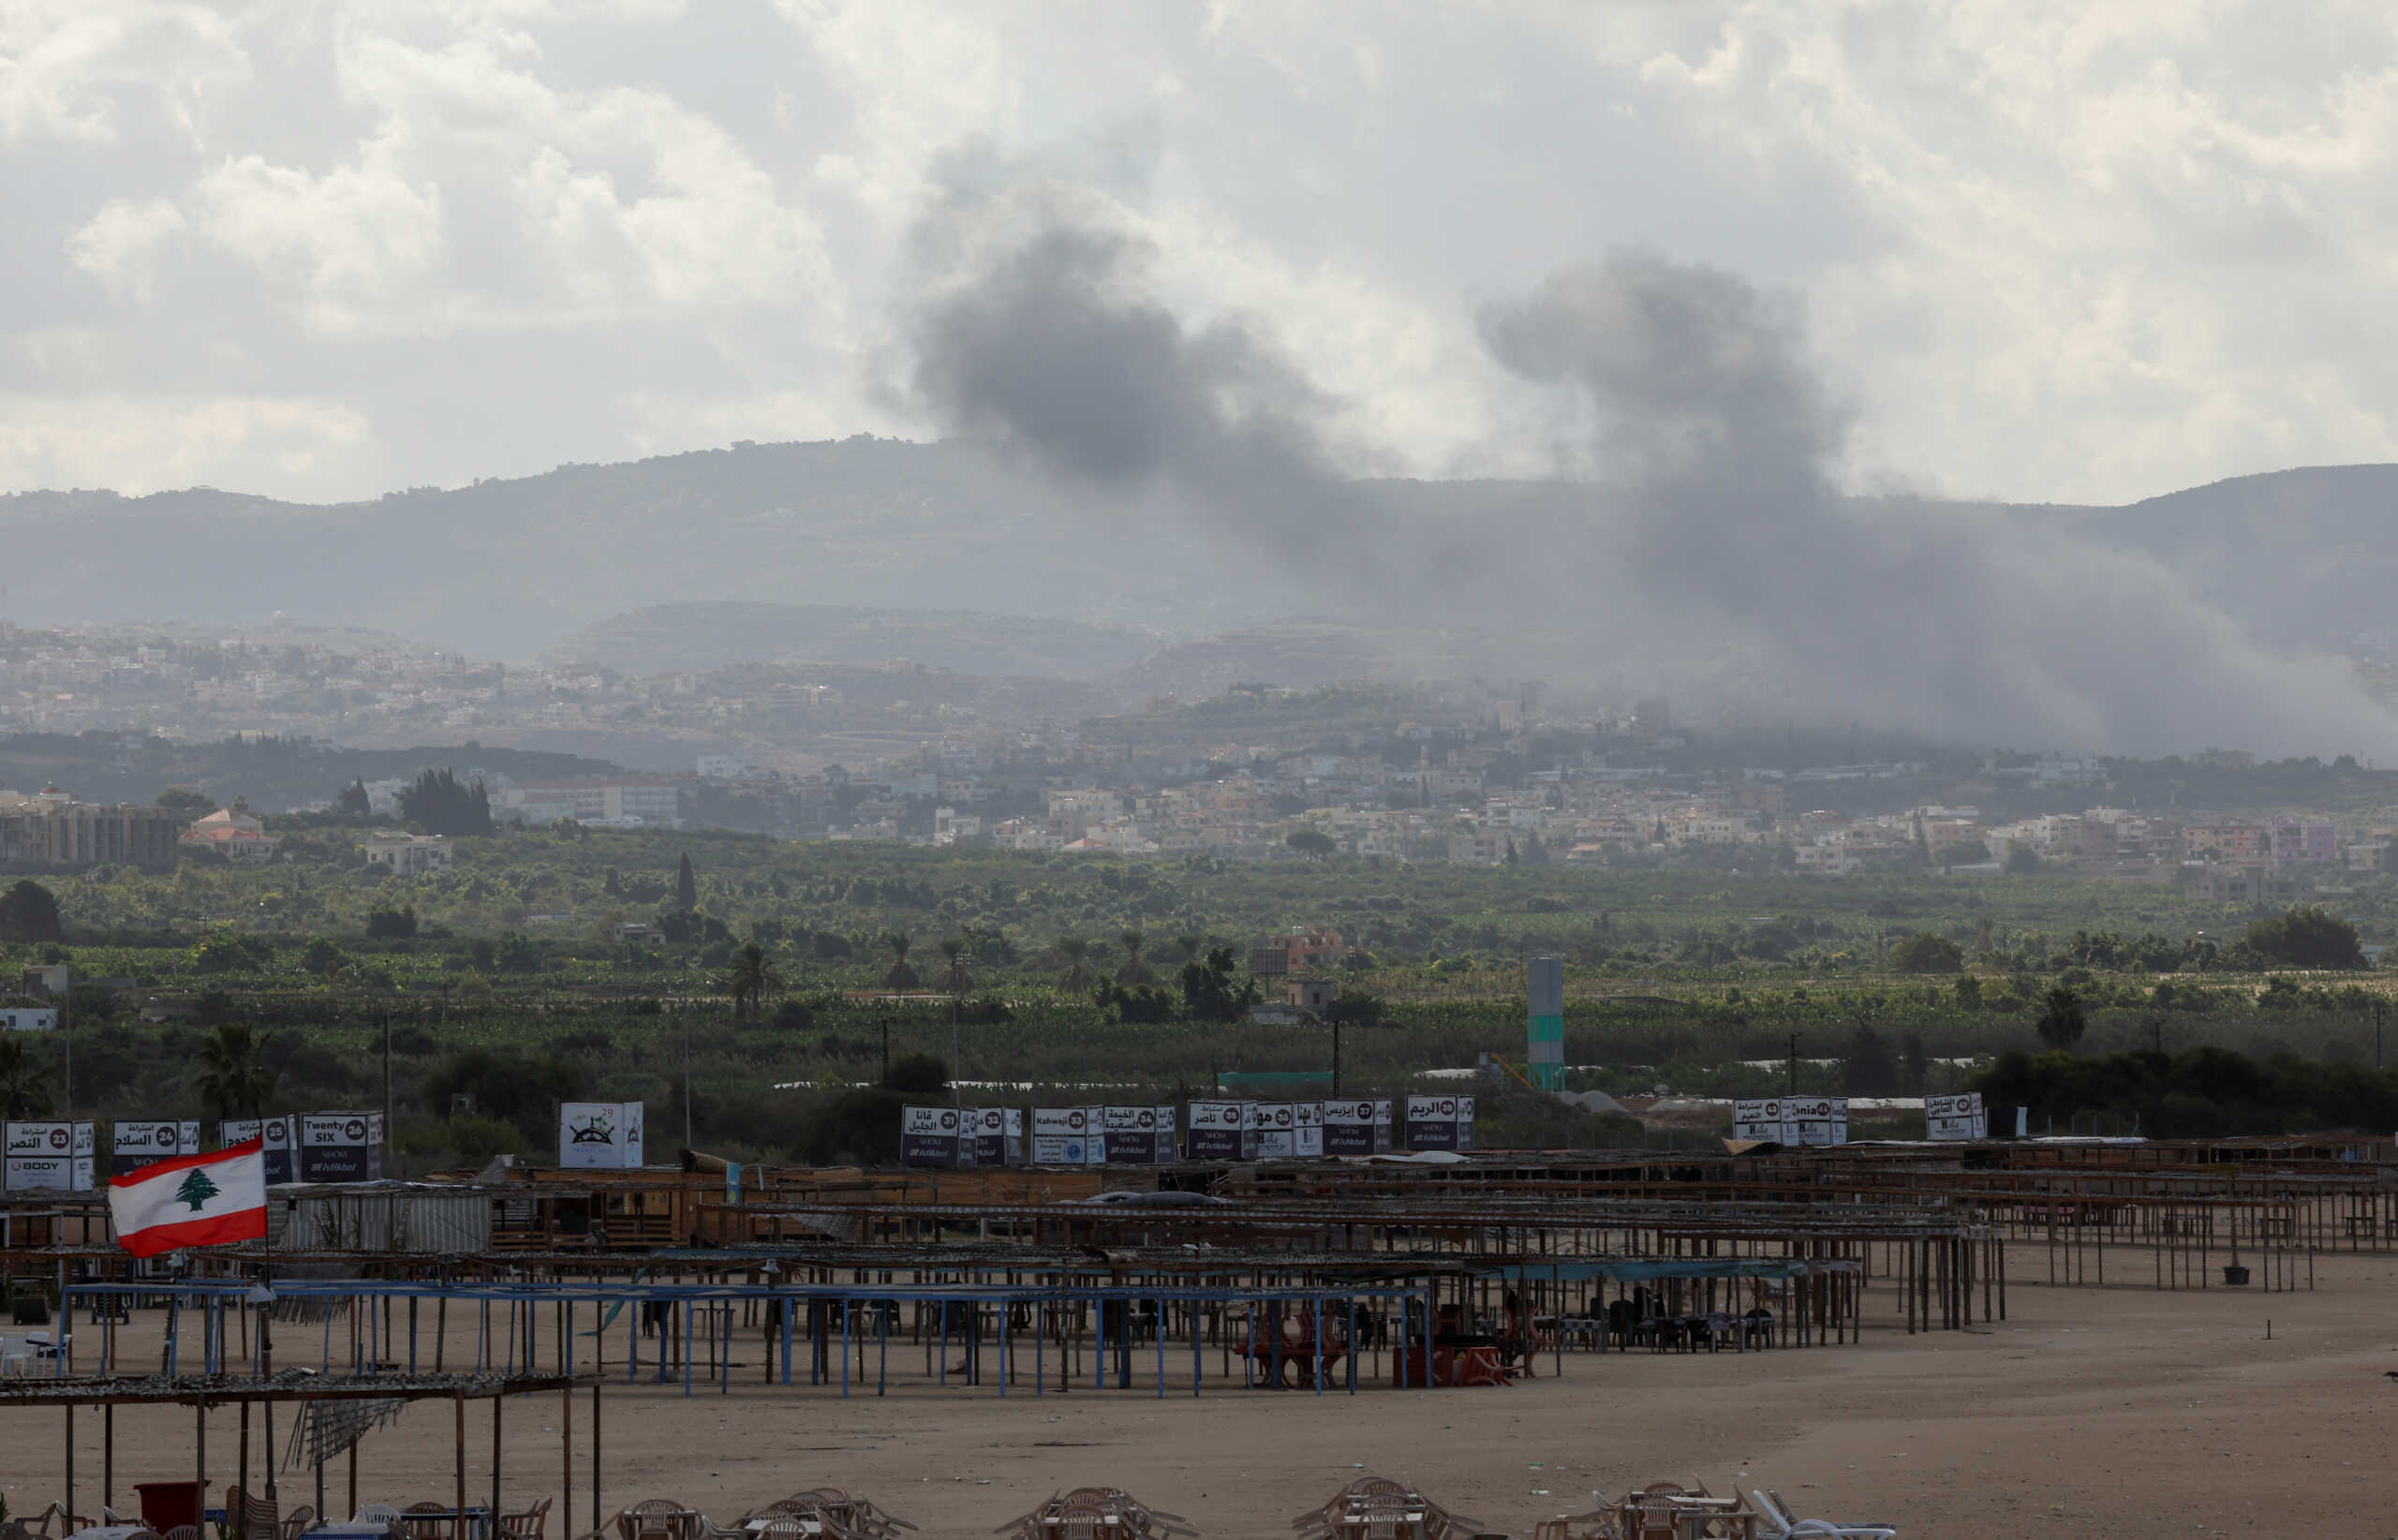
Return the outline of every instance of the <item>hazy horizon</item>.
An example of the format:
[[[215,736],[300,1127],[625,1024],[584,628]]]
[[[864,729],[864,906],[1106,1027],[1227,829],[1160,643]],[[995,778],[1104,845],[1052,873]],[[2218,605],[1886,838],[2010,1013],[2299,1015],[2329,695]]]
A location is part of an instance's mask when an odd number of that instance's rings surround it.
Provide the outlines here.
[[[2376,610],[2378,483],[2290,467],[2398,463],[2378,182],[2398,152],[2398,18],[2235,6],[2207,18],[2037,4],[1906,13],[1754,1],[1693,5],[1131,8],[902,0],[262,0],[226,7],[44,0],[0,19],[0,177],[12,215],[0,379],[0,488],[216,489],[357,516],[249,521],[237,561],[197,522],[16,497],[13,609],[91,615],[216,587],[200,605],[330,615],[504,656],[650,601],[780,598],[1169,624],[1196,635],[1293,615],[1395,619],[1399,667],[1436,659],[1576,684],[1604,676],[1872,721],[1945,741],[2048,740],[2141,753],[2210,742],[2398,755],[2398,719],[2359,684],[2351,659],[2398,646]],[[791,453],[862,432],[921,446],[913,457]],[[648,458],[742,440],[776,452],[723,467]],[[2162,496],[2159,518],[2071,518]]]

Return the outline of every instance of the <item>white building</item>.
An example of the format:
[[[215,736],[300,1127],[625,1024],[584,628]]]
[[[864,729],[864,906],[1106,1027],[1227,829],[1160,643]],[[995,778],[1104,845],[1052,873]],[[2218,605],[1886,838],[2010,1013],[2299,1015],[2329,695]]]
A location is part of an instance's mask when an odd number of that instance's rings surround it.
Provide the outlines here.
[[[363,847],[369,864],[388,867],[393,875],[409,876],[443,870],[451,863],[452,853],[450,839],[444,836],[423,836],[395,833],[377,835],[366,840]]]

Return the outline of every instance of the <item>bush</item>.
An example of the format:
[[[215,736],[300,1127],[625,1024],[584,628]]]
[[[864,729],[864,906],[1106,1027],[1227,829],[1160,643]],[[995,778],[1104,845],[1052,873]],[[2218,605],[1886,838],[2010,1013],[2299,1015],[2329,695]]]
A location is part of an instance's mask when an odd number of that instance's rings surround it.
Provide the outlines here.
[[[949,1085],[948,1067],[940,1057],[925,1053],[910,1053],[895,1057],[881,1078],[881,1088],[887,1090],[914,1094],[945,1094]]]
[[[529,1154],[523,1130],[509,1120],[474,1112],[451,1115],[442,1125],[445,1143],[462,1164],[480,1165],[501,1154]]]
[[[584,1076],[576,1065],[555,1055],[501,1054],[484,1049],[470,1049],[447,1059],[424,1082],[423,1096],[436,1116],[448,1115],[455,1095],[471,1095],[473,1112],[511,1122],[533,1148],[542,1148],[553,1133],[552,1120],[556,1103],[580,1099]]]
[[[2356,1129],[2377,1132],[2398,1125],[2398,1073],[2353,1064],[2314,1063],[2282,1055],[2258,1060],[2220,1048],[2203,1047],[2174,1056],[2142,1051],[2080,1059],[2059,1054],[2006,1054],[1971,1084],[1991,1106],[2028,1106],[2035,1121],[2069,1122],[2079,1113],[2112,1117],[2155,1138],[2193,1138]]]
[[[1889,954],[1891,967],[1897,971],[1909,974],[1955,973],[1963,967],[1963,953],[1958,943],[1933,933],[1917,933],[1903,938],[1894,944]]]
[[[188,954],[188,966],[193,972],[208,974],[252,970],[269,966],[273,959],[273,947],[263,940],[220,930],[195,945]]]
[[[2353,925],[2317,906],[2297,906],[2279,916],[2251,922],[2241,940],[2254,952],[2274,964],[2305,969],[2360,969],[2367,966]]]
[[[902,1112],[907,1103],[905,1095],[894,1089],[852,1089],[838,1094],[802,1120],[792,1157],[804,1163],[821,1165],[851,1161],[872,1164],[895,1163],[898,1158]]]

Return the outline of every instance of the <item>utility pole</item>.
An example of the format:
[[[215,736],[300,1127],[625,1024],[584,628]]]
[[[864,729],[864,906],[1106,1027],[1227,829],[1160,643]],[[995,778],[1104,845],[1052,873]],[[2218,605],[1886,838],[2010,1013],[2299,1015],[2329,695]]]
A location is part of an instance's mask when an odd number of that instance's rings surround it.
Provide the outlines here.
[[[1794,1031],[1788,1038],[1789,1070],[1789,1085],[1787,1094],[1794,1099],[1798,1093],[1798,1036]]]
[[[1340,1093],[1340,1040],[1341,1023],[1337,1016],[1330,1022],[1332,1032],[1332,1094],[1337,1098]]]
[[[887,1084],[890,1066],[890,1018],[886,1015],[879,1019],[881,1037],[881,1082]]]

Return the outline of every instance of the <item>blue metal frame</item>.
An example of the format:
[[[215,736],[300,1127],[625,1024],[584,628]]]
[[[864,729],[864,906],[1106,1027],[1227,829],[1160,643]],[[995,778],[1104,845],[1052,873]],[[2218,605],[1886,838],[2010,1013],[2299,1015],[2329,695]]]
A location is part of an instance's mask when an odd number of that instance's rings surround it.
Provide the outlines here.
[[[910,1303],[935,1307],[940,1322],[938,1385],[948,1384],[949,1325],[953,1307],[973,1321],[987,1308],[998,1318],[999,1396],[1005,1398],[1015,1361],[1012,1309],[1026,1309],[1039,1341],[1045,1341],[1052,1310],[1089,1308],[1096,1326],[1093,1388],[1105,1389],[1111,1347],[1118,1363],[1118,1388],[1131,1388],[1134,1306],[1146,1300],[1157,1310],[1156,1394],[1166,1396],[1165,1323],[1168,1306],[1249,1308],[1252,1351],[1259,1308],[1280,1311],[1294,1304],[1311,1311],[1319,1344],[1329,1306],[1346,1309],[1351,1347],[1344,1390],[1357,1393],[1356,1320],[1360,1301],[1395,1301],[1402,1325],[1414,1301],[1422,1301],[1428,1365],[1434,1312],[1430,1283],[1329,1288],[1171,1287],[1070,1282],[1056,1285],[857,1283],[689,1284],[640,1281],[450,1281],[294,1279],[274,1282],[275,1296],[369,1304],[398,1298],[409,1299],[409,1372],[415,1371],[418,1301],[453,1299],[480,1305],[475,1370],[483,1371],[495,1303],[508,1310],[508,1364],[515,1367],[519,1306],[527,1320],[542,1301],[563,1305],[567,1325],[561,1360],[572,1373],[572,1309],[579,1302],[612,1306],[593,1333],[629,1303],[627,1383],[638,1383],[641,1306],[665,1302],[681,1316],[684,1396],[694,1394],[694,1350],[699,1308],[722,1312],[719,1361],[719,1394],[729,1394],[733,1305],[750,1300],[780,1304],[781,1384],[791,1385],[794,1317],[803,1307],[829,1305],[840,1313],[841,1397],[851,1395],[852,1314],[861,1305],[874,1310],[878,1353],[876,1395],[887,1394],[891,1307]],[[177,1372],[182,1311],[188,1306],[201,1312],[203,1362],[209,1373],[225,1371],[225,1317],[252,1286],[245,1280],[70,1283],[67,1299],[132,1295],[167,1297],[168,1325],[163,1352],[168,1375]],[[1202,1393],[1204,1343],[1193,1330],[1192,1394]],[[1035,1352],[1034,1393],[1046,1395],[1046,1352]],[[366,1353],[363,1337],[354,1372],[372,1375],[382,1355]],[[1313,1354],[1316,1395],[1329,1387],[1320,1349]],[[330,1366],[332,1312],[328,1310],[320,1357]],[[656,1383],[671,1383],[661,1350]],[[1114,1314],[1118,1340],[1110,1342],[1106,1322]],[[810,1384],[821,1383],[811,1350]],[[661,1322],[661,1348],[674,1325]]]

